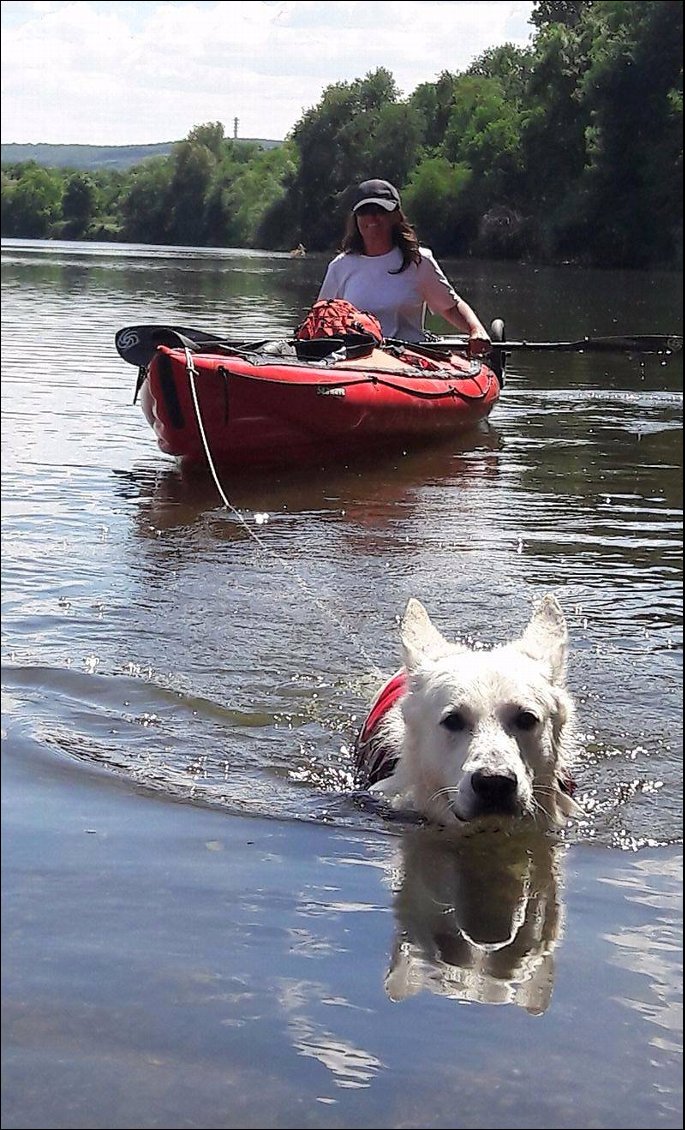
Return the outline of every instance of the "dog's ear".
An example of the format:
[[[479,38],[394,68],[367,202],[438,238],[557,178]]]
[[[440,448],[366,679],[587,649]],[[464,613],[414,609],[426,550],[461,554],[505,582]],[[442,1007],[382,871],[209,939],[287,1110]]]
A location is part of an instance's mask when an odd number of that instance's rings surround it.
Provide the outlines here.
[[[417,976],[416,962],[404,946],[397,941],[394,947],[390,965],[385,980],[385,988],[387,996],[394,1002],[400,1002],[419,992],[422,987],[421,981]]]
[[[537,606],[521,638],[516,645],[520,651],[535,660],[550,665],[552,681],[558,684],[563,682],[565,669],[568,639],[567,625],[561,608],[556,598],[551,594],[546,594]]]
[[[400,631],[405,665],[408,670],[413,670],[423,658],[437,659],[455,650],[455,645],[449,643],[433,625],[423,604],[413,597],[408,600],[400,625]]]

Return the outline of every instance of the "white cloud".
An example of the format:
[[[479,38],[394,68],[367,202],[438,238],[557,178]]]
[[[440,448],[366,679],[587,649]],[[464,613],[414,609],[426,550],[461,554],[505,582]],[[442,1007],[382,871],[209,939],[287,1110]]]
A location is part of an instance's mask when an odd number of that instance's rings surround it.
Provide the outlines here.
[[[432,80],[443,70],[460,71],[489,47],[510,41],[522,46],[529,42],[532,28],[527,22],[534,4],[519,2],[385,2],[185,3],[99,3],[83,0],[60,3],[2,3],[3,141],[108,144],[146,143],[178,139],[201,122],[221,120],[230,134],[236,116],[242,137],[282,138],[330,83],[353,80],[382,65],[390,70],[402,92],[409,94],[419,83]]]

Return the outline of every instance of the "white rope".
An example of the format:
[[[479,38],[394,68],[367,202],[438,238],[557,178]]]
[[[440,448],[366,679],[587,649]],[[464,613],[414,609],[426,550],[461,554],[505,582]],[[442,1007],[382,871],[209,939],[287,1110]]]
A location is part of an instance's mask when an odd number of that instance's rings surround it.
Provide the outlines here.
[[[201,415],[195,379],[198,375],[190,350],[185,346],[186,364],[194,408],[199,431],[208,465],[215,484],[225,507],[234,515],[252,539],[262,550],[279,564],[296,582],[309,599],[314,603],[321,613],[335,625],[345,637],[354,642],[359,652],[379,677],[383,677],[383,672],[367,652],[356,633],[323,601],[317,596],[291,563],[274,551],[252,528],[237,509],[233,506],[222,487],[210,450]]]
[[[210,452],[206,434],[201,416],[195,379],[198,375],[189,347],[185,347],[186,365],[197,422],[208,465],[218,491],[226,507],[230,509],[240,518],[239,514],[231,504],[223,489],[217,474]]]

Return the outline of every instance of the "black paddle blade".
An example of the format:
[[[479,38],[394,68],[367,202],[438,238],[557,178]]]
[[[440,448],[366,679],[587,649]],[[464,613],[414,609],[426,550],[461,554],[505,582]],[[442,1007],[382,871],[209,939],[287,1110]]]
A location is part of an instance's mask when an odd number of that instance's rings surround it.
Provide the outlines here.
[[[153,324],[127,327],[119,330],[115,335],[115,346],[122,359],[138,368],[145,367],[150,363],[159,345],[166,345],[176,347],[187,345],[195,349],[204,345],[226,343],[227,339],[222,335],[191,328]]]

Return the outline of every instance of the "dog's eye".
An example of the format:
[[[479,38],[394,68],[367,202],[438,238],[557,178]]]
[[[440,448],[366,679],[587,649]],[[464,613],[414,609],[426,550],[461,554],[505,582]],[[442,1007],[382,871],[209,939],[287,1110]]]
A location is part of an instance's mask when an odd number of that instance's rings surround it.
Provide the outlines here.
[[[527,731],[534,729],[538,723],[538,718],[533,712],[526,710],[521,710],[517,715],[514,721],[515,726],[520,730]]]
[[[442,720],[441,724],[450,732],[457,732],[462,731],[466,728],[467,724],[465,717],[458,711],[453,711],[445,716]]]

